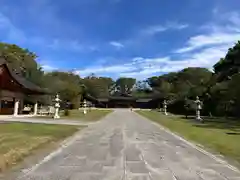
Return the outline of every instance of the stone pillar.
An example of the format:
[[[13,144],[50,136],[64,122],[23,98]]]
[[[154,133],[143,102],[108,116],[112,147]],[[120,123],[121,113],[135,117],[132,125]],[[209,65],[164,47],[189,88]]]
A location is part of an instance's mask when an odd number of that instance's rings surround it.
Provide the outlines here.
[[[55,100],[55,108],[54,119],[59,119],[60,118],[59,113],[60,103],[61,99],[60,101],[59,96],[57,93]]]
[[[167,104],[166,100],[164,100],[163,105],[164,114],[167,115],[168,115],[167,110]]]
[[[87,104],[87,103],[85,99],[84,98],[83,106],[84,110],[83,108],[83,113],[86,114],[87,114],[87,108],[86,110]]]
[[[37,101],[34,105],[34,111],[33,115],[36,116],[38,112],[38,104]]]
[[[195,104],[196,102],[196,120],[202,122],[203,122],[203,120],[200,115],[200,111],[202,107],[201,104],[202,106],[202,102],[200,101],[198,95],[196,98]]]
[[[19,100],[15,100],[14,107],[14,116],[17,116],[18,114],[20,101]]]

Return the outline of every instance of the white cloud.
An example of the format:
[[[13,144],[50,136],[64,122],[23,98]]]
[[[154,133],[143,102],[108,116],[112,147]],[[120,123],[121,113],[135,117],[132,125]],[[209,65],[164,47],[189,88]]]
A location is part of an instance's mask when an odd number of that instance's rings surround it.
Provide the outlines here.
[[[218,21],[214,23],[213,21],[210,25],[204,25],[202,29],[200,29],[205,31],[201,34],[190,37],[188,41],[186,42],[187,46],[180,48],[175,51],[178,55],[178,60],[169,62],[168,66],[162,69],[163,72],[179,70],[188,67],[205,67],[211,69],[216,62],[221,58],[225,56],[229,48],[233,47],[233,46],[240,38],[240,34],[239,27],[240,17],[238,13],[231,13],[229,14],[223,14],[222,16],[218,15]],[[215,16],[219,12],[215,10],[213,12]],[[224,21],[224,26],[222,25]]]
[[[50,71],[57,70],[57,68],[49,65],[43,65],[41,66],[43,70],[47,72]]]
[[[184,53],[192,51],[206,46],[213,45],[220,45],[227,44],[231,43],[232,44],[236,42],[236,41],[240,39],[240,33],[233,33],[221,32],[219,33],[213,33],[205,35],[199,35],[191,37],[187,42],[188,46],[181,48],[176,51],[178,53]]]
[[[168,22],[164,24],[157,24],[144,27],[141,28],[136,31],[130,38],[123,40],[125,47],[138,47],[144,45],[146,41],[151,40],[150,38],[155,36],[155,35],[163,33],[167,31],[178,31],[189,27],[189,25],[185,23],[180,23],[176,22],[172,21],[174,22]]]
[[[48,47],[49,47],[55,50],[65,50],[80,51],[85,50],[86,47],[81,44],[76,40],[67,40],[55,39],[50,43],[49,43]]]
[[[139,79],[145,79],[156,74],[159,75],[163,73],[175,72],[183,69],[187,67],[205,67],[211,70],[213,65],[222,57],[226,54],[226,52],[231,45],[229,44],[203,49],[197,52],[189,54],[185,54],[185,56],[179,57],[174,60],[171,56],[163,57],[157,57],[153,58],[137,57],[128,60],[128,63],[119,64],[107,66],[89,67],[88,68],[76,71],[77,74],[80,74],[80,76],[86,76],[92,73],[99,75],[109,75],[109,74],[117,76],[132,77]]]
[[[160,32],[166,31],[168,28],[161,25],[157,25],[155,26],[151,26],[147,28],[142,30],[142,33],[148,35],[153,35]]]
[[[222,45],[232,45],[237,42],[236,41],[240,40],[240,25],[239,27],[240,21],[240,16],[238,13],[234,12],[233,13],[223,14],[222,16],[220,15],[219,14],[218,19],[222,19],[220,23],[211,23],[211,25],[204,25],[203,28],[209,32],[205,33],[207,32],[190,37],[188,41],[186,42],[186,46],[178,49],[174,52],[179,53],[184,53],[191,52],[194,50],[199,50],[197,49],[212,47]],[[214,11],[214,14],[219,13],[221,13],[217,11]],[[224,26],[220,24],[224,22]]]
[[[53,63],[54,61],[55,60],[48,57],[41,57],[43,58],[38,57],[37,60],[37,61],[42,69],[46,72],[55,71],[53,70],[58,70],[60,69],[56,66],[54,65],[57,65]]]
[[[99,50],[97,46],[94,45],[82,44],[77,40],[67,39],[54,39],[53,41],[49,40],[45,45],[50,48],[54,50],[62,50],[78,52],[88,52],[97,51]]]
[[[129,64],[119,65],[121,64],[117,65],[103,66],[94,66],[79,70],[76,70],[75,73],[80,75],[81,76],[87,76],[91,74],[91,73],[98,74],[116,74],[126,72],[130,72],[134,70],[135,68]]]
[[[240,40],[240,35],[239,31],[240,27],[240,17],[238,13],[232,13],[225,17],[226,22],[223,27],[221,24],[212,23],[211,26],[205,26],[204,32],[189,38],[187,42],[187,46],[181,48],[176,51],[178,53],[173,56],[169,55],[167,57],[151,58],[147,58],[139,57],[132,59],[133,65],[135,67],[134,71],[121,73],[121,75],[130,76],[138,78],[146,78],[155,74],[167,73],[181,70],[188,67],[204,67],[212,70],[213,65],[221,58],[225,56],[229,48],[232,47],[237,40]]]
[[[188,28],[190,26],[187,24],[183,24],[176,22],[168,22],[167,25],[168,28],[171,29],[181,30],[182,29]]]
[[[171,61],[169,57],[150,58],[136,57],[132,59],[127,63],[119,64],[107,66],[89,67],[85,69],[75,71],[75,73],[80,75],[81,76],[87,76],[91,74],[92,73],[99,75],[107,75],[112,74],[117,76],[136,77],[141,79],[141,78],[152,75],[153,74],[159,72],[161,72],[161,68],[162,68],[168,65],[170,61]]]
[[[224,25],[213,23],[205,25],[205,31],[189,38],[185,45],[176,50],[177,54],[172,55],[170,54],[165,57],[141,57],[141,56],[130,59],[129,58],[127,63],[122,63],[104,66],[103,64],[107,64],[103,58],[99,64],[98,64],[74,71],[81,76],[86,76],[92,73],[103,75],[108,75],[113,74],[117,76],[128,76],[143,79],[156,74],[166,73],[180,70],[187,67],[204,67],[211,68],[219,59],[225,55],[227,51],[236,41],[240,39],[240,17],[238,13],[231,13],[226,16],[227,21]],[[14,42],[23,42],[34,43],[44,45],[56,50],[64,50],[85,51],[87,50],[92,51],[97,50],[97,46],[85,45],[76,40],[67,39],[56,39],[52,41],[46,40],[40,37],[26,37],[23,31],[15,26],[14,25],[9,18],[0,13],[0,30],[6,31],[7,36],[6,37]],[[181,24],[172,22],[162,26],[163,25],[150,26],[140,32],[142,33],[137,34],[137,38],[148,37],[148,35],[154,35],[161,32],[169,30],[180,30],[188,27],[188,24]],[[108,44],[118,49],[123,49],[127,45],[124,41],[124,44],[116,41],[112,41]],[[46,64],[42,66],[45,71],[50,71],[58,69],[50,65]]]
[[[182,24],[175,22],[169,22],[165,25],[158,25],[150,26],[142,30],[141,29],[141,34],[148,35],[155,35],[155,34],[169,30],[180,30],[188,27],[188,24]]]
[[[124,48],[124,45],[121,43],[116,41],[112,41],[109,43],[112,47],[113,46],[118,49],[120,49]]]
[[[231,45],[229,44],[225,44],[227,45],[223,45],[214,47],[207,48],[191,54],[185,55],[184,57],[180,58],[180,60],[169,63],[169,67],[166,67],[166,69],[162,71],[171,71],[180,70],[187,67],[205,67],[211,69],[212,69],[212,67],[219,59],[225,55],[229,47],[231,47]],[[173,70],[172,68],[173,66]]]
[[[175,62],[169,63],[173,66],[166,67],[163,71],[182,69],[188,67],[204,67],[212,69],[214,64],[221,58],[225,56],[229,48],[233,46],[240,38],[240,34],[239,27],[240,17],[238,13],[232,13],[228,14],[223,14],[222,16],[218,15],[218,21],[203,26],[201,30],[204,30],[203,33],[190,37],[188,41],[186,42],[186,46],[178,49],[174,52],[178,54],[179,61]],[[213,12],[215,16],[220,11],[214,10]],[[224,21],[224,26],[222,25]],[[173,67],[173,69],[170,68]]]

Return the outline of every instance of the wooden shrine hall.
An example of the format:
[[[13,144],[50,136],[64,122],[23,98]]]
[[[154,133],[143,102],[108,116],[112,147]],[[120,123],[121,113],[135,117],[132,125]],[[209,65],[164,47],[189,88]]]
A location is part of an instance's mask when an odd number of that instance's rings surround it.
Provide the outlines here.
[[[161,99],[159,94],[152,94],[147,97],[134,97],[130,95],[122,94],[114,94],[116,95],[107,96],[109,97],[96,98],[89,96],[85,96],[84,98],[92,103],[95,107],[108,108],[132,108],[151,109],[155,109],[160,107],[163,100],[164,99]]]
[[[21,114],[23,109],[24,103],[24,99],[28,96],[35,97],[34,114],[38,113],[37,112],[37,96],[46,94],[46,92],[42,89],[34,84],[28,81],[24,78],[19,75],[10,68],[4,58],[0,57],[0,114],[3,115],[9,115],[11,114],[16,116],[20,113]]]
[[[111,96],[107,98],[99,98],[98,100],[100,105],[104,105],[101,107],[110,108],[133,108],[150,109],[154,109],[159,108],[160,104],[159,102],[162,102],[158,99],[153,97],[154,98],[148,97],[144,98],[126,97],[117,97]],[[99,106],[98,104],[97,107]]]

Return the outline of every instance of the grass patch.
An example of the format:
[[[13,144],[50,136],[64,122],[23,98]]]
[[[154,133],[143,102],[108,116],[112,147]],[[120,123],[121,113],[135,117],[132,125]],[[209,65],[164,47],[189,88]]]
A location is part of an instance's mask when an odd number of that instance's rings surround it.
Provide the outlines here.
[[[192,119],[186,119],[180,116],[165,116],[159,112],[153,111],[136,111],[141,115],[166,127],[172,131],[180,135],[189,140],[193,141],[202,145],[214,151],[219,153],[232,160],[236,161],[238,166],[240,165],[240,145],[239,141],[240,137],[240,122],[235,120],[219,118],[204,118],[205,122],[203,124],[197,122]]]
[[[80,120],[91,121],[95,121],[99,120],[111,112],[113,111],[111,110],[100,110],[95,109],[91,110],[88,110],[87,114],[83,114],[83,111],[81,110],[70,110],[69,112],[69,116],[62,116],[62,118],[78,119]]]
[[[111,110],[105,110],[91,109],[93,110],[88,110],[87,114],[83,114],[83,110],[69,110],[69,113],[67,117],[64,112],[65,111],[61,111],[60,114],[60,119],[68,119],[73,120],[90,121],[97,121],[99,120],[111,112],[113,111]],[[38,116],[38,118],[44,118],[42,119],[51,118],[52,120],[52,116]],[[36,118],[35,116],[34,118]]]
[[[25,157],[31,154],[35,150],[48,144],[52,142],[56,142],[67,137],[71,135],[78,130],[79,130],[79,126],[57,125],[32,124],[26,123],[1,123],[0,126],[0,172],[2,172],[10,166],[14,165]]]

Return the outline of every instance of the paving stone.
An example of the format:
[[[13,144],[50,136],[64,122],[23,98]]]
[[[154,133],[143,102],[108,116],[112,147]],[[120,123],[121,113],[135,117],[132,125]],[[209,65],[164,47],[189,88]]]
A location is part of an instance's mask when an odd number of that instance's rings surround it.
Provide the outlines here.
[[[116,159],[114,158],[107,158],[106,160],[102,162],[102,165],[105,166],[114,166],[115,164]]]
[[[77,174],[73,174],[69,179],[70,180],[99,180],[103,178],[105,176],[101,174],[82,173],[75,173]]]
[[[150,121],[128,110],[124,110],[118,109],[110,115],[106,117],[98,123],[90,125],[75,136],[73,141],[66,147],[47,161],[43,163],[35,169],[27,174],[20,174],[18,180],[162,180],[225,180],[240,180],[240,173],[234,171],[224,164],[218,162],[214,159],[192,147],[185,142],[165,131],[160,127],[154,124]]]
[[[88,154],[87,156],[88,160],[97,161],[102,161],[106,160],[107,154],[108,154],[108,150],[107,148],[99,147],[96,146],[95,148],[93,147],[94,150],[96,147],[98,149],[96,153],[96,151],[91,151],[91,153],[86,153]]]
[[[140,153],[141,153],[139,149],[135,148],[137,147],[133,145],[129,146],[125,149],[125,150],[124,152],[126,156],[126,161],[140,161]]]
[[[140,175],[136,176],[133,176],[127,179],[130,180],[151,180],[149,176],[150,175]]]
[[[151,180],[162,180],[160,179],[165,180],[176,180],[176,179],[173,175],[169,170],[164,170],[162,171],[157,172],[159,173],[152,172],[151,175]]]
[[[86,161],[86,157],[70,156],[69,156],[64,159],[63,160],[60,164],[60,166],[83,166],[85,165],[87,160]]]
[[[137,162],[127,162],[127,172],[128,170],[132,173],[149,173],[149,171],[146,167],[145,163],[141,161]]]
[[[199,173],[199,175],[200,177],[205,180],[205,179],[208,180],[206,179],[213,180],[229,180],[227,179],[221,175],[217,172],[211,169],[207,169],[202,171]]]

